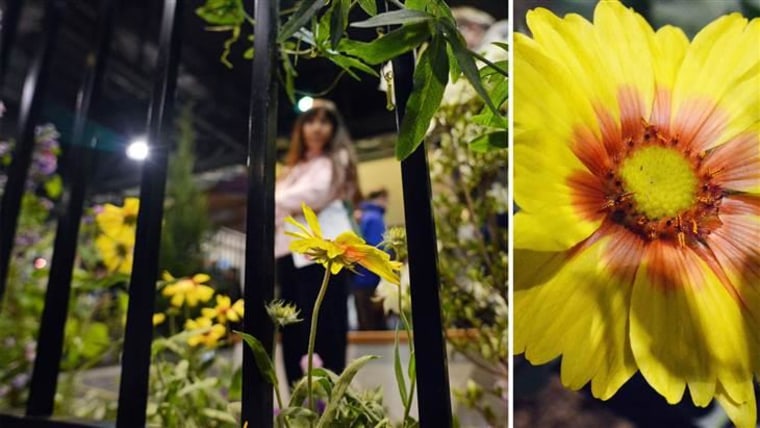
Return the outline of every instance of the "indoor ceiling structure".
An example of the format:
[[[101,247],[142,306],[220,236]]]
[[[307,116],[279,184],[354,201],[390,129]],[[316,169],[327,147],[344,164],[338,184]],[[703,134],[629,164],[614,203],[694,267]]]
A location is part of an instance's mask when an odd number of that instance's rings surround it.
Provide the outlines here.
[[[89,130],[99,137],[99,151],[91,182],[93,193],[108,193],[135,186],[138,181],[139,164],[125,156],[125,148],[129,141],[144,134],[154,75],[162,0],[121,0],[115,17],[110,54],[99,100],[91,110]],[[229,69],[219,60],[227,34],[207,31],[202,20],[194,14],[202,0],[185,1],[182,29],[182,51],[175,111],[189,103],[193,106],[196,139],[197,171],[202,172],[245,163],[246,156],[251,69],[251,62],[242,57],[248,45],[248,34],[243,34],[229,57],[235,67]],[[64,149],[69,142],[77,93],[82,80],[85,57],[95,37],[99,0],[71,0],[66,2],[48,81],[41,122],[52,122],[59,128]],[[394,139],[385,137],[395,130],[394,113],[386,110],[386,95],[378,89],[378,79],[366,74],[360,82],[346,76],[326,95],[338,105],[357,144],[360,159],[392,155]],[[16,115],[24,78],[43,33],[44,0],[23,1],[23,9],[2,97],[8,109],[0,131],[4,137],[15,135]],[[303,95],[320,93],[328,88],[339,70],[325,59],[299,61],[296,88]],[[278,111],[278,147],[285,145],[297,111],[281,89]],[[484,9],[499,19],[507,17],[506,1],[450,1],[451,6],[469,4]],[[350,29],[353,37],[369,40],[376,36],[374,30]],[[281,9],[292,7],[296,2],[283,0]],[[359,8],[353,19],[363,19]],[[250,11],[253,2],[245,1]]]

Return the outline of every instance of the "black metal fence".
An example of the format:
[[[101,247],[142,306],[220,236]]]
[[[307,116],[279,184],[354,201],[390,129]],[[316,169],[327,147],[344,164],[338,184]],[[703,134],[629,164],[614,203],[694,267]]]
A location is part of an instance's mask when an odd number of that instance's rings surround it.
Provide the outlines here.
[[[168,133],[171,125],[181,42],[181,20],[185,0],[164,0],[157,67],[147,127],[152,159],[144,164],[141,172],[140,199],[133,267],[130,284],[116,427],[145,426],[153,314],[169,145]],[[77,101],[70,156],[64,176],[64,194],[57,229],[28,402],[25,415],[0,414],[1,427],[100,426],[104,423],[64,421],[52,417],[79,228],[88,182],[88,173],[95,157],[97,141],[84,141],[84,129],[91,105],[97,101],[109,51],[113,18],[118,9],[117,0],[100,0],[97,35],[91,45]],[[271,353],[274,345],[273,329],[263,305],[274,296],[274,186],[277,89],[275,76],[279,17],[277,0],[255,0],[255,56],[253,61],[249,119],[247,224],[244,331],[260,339]],[[423,144],[401,164],[409,252],[414,339],[416,348],[419,420],[423,428],[444,428],[452,425],[445,343],[442,330],[436,244],[427,161]],[[45,33],[29,68],[21,97],[17,138],[0,207],[0,300],[5,289],[24,188],[34,144],[34,126],[39,116],[61,16],[66,6],[65,0],[46,0]],[[250,428],[273,427],[273,390],[257,369],[251,352],[245,347],[243,361],[242,418]],[[9,0],[4,11],[0,44],[0,86],[4,80],[22,5],[21,0]],[[410,52],[393,61],[397,119],[400,124],[412,86],[413,58]]]

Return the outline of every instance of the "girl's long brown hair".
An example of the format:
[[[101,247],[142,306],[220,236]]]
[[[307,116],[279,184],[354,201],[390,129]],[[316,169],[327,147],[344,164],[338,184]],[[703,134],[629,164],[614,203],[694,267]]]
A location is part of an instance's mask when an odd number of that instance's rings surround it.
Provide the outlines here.
[[[356,206],[362,199],[357,170],[357,157],[347,128],[340,114],[334,104],[330,100],[317,99],[311,108],[297,118],[292,131],[289,149],[285,159],[285,163],[288,170],[305,160],[307,148],[303,138],[303,124],[324,116],[332,124],[333,134],[323,149],[324,154],[331,159],[333,170],[333,179],[331,185],[335,193],[339,198],[350,201]]]

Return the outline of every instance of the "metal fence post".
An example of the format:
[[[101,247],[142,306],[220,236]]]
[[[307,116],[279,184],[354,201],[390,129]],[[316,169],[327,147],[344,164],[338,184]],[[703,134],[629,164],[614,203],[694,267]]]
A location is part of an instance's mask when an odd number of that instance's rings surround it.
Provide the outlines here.
[[[46,3],[43,39],[37,51],[24,83],[20,105],[18,128],[19,138],[13,152],[13,159],[9,169],[4,191],[0,205],[0,300],[1,302],[7,284],[10,262],[25,185],[35,145],[35,128],[44,96],[49,67],[50,58],[55,48],[60,18],[65,2],[60,0],[51,0]]]
[[[142,165],[140,188],[140,208],[138,214],[133,266],[129,289],[129,301],[127,315],[117,418],[117,426],[127,428],[145,426],[153,327],[152,320],[158,273],[159,252],[169,149],[169,137],[172,126],[172,113],[180,54],[180,34],[183,0],[164,0],[164,7],[162,16],[156,77],[148,119],[148,142],[150,146],[150,156]]]
[[[67,151],[66,176],[61,204],[63,212],[58,221],[53,253],[45,298],[45,304],[41,318],[37,349],[27,405],[27,414],[33,416],[48,416],[52,414],[62,352],[72,275],[76,254],[77,240],[87,185],[86,181],[93,154],[93,148],[84,141],[84,130],[92,100],[96,98],[105,69],[105,63],[110,44],[112,19],[115,0],[102,0],[95,43],[86,59],[84,79],[78,95],[71,144]]]
[[[275,147],[277,112],[277,84],[274,78],[277,48],[277,31],[279,20],[277,0],[255,0],[254,4],[256,20],[252,72],[251,103],[249,122],[247,211],[246,231],[245,312],[243,330],[260,340],[271,356],[274,345],[274,327],[265,310],[265,304],[274,298],[274,189]],[[249,421],[249,427],[271,428],[273,424],[273,388],[259,372],[250,349],[244,346],[243,364],[242,422]]]
[[[6,74],[12,46],[15,40],[16,32],[21,9],[22,0],[10,0],[6,3],[6,7],[2,12],[2,16],[0,22],[2,29],[0,32],[0,91],[2,88]]]
[[[436,231],[431,201],[431,186],[425,144],[423,143],[406,159],[401,162],[403,195],[407,238],[410,281],[413,285],[410,289],[414,335],[416,370],[418,390],[417,398],[420,426],[424,428],[444,428],[453,426],[448,375],[446,343],[444,337],[439,293],[440,281],[438,269]],[[404,116],[407,102],[413,86],[414,57],[411,52],[392,60],[395,93],[397,122],[399,126]]]

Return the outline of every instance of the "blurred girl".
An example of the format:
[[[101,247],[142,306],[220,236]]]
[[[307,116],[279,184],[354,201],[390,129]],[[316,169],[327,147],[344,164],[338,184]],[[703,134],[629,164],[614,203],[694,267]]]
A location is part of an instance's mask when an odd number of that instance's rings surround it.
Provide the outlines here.
[[[320,265],[306,262],[300,255],[293,256],[288,249],[289,239],[284,233],[284,220],[288,215],[298,216],[302,213],[301,204],[305,203],[317,212],[321,222],[345,216],[343,224],[348,221],[348,212],[344,206],[344,202],[355,203],[360,200],[355,157],[348,132],[333,102],[315,99],[313,106],[296,119],[284,170],[276,183],[275,200],[275,219],[276,223],[275,252],[278,279],[281,289],[281,298],[288,302],[295,303],[301,311],[302,322],[285,327],[282,331],[283,354],[288,381],[291,385],[304,375],[300,362],[306,353],[312,309],[324,275],[324,268]],[[346,338],[348,327],[347,302],[348,288],[345,272],[332,276],[320,311],[315,351],[320,357],[324,367],[338,373],[344,369],[346,357]],[[322,215],[326,210],[332,215],[328,218]],[[330,229],[331,224],[323,224],[323,229]]]

